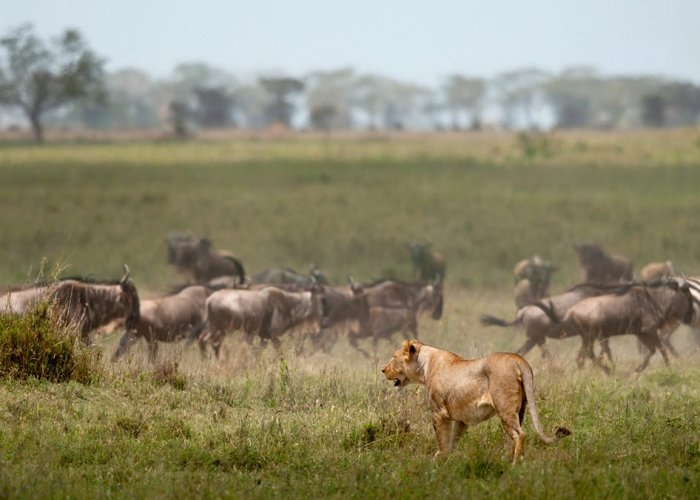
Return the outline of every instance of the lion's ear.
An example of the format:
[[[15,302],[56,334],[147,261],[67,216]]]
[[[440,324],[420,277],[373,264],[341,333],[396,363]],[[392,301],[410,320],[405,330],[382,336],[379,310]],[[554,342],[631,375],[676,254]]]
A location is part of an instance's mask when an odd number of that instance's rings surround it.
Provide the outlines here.
[[[402,350],[405,355],[410,355],[411,351],[410,351],[413,347],[410,341],[410,340],[407,339],[403,341]]]

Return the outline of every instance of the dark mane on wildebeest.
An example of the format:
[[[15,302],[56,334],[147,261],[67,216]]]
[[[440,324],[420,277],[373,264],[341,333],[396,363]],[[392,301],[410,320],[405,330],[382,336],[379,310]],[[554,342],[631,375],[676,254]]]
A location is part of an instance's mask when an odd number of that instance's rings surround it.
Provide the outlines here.
[[[89,343],[89,333],[94,330],[116,319],[123,318],[127,329],[132,328],[137,322],[140,314],[138,293],[134,284],[128,277],[129,271],[125,265],[125,276],[119,280],[97,280],[93,278],[75,277],[62,278],[56,281],[8,293],[0,297],[2,313],[15,314],[25,314],[42,302],[49,304],[49,310],[54,320],[63,325],[75,328],[85,343]]]

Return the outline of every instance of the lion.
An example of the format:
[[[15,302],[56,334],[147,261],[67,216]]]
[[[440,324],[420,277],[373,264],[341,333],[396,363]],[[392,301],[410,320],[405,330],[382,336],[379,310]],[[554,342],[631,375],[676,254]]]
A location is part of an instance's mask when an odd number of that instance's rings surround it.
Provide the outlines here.
[[[530,412],[537,435],[544,443],[551,444],[572,433],[562,426],[557,428],[553,437],[545,435],[541,427],[535,401],[535,389],[532,369],[524,358],[514,353],[493,353],[483,358],[468,360],[448,351],[426,345],[416,340],[405,340],[401,349],[395,352],[393,357],[382,370],[386,378],[393,381],[397,389],[413,383],[425,385],[427,389],[426,397],[432,412],[432,419],[438,443],[438,451],[435,456],[443,456],[448,454],[469,425],[476,425],[497,414],[506,433],[514,442],[513,461],[514,465],[522,454],[525,435],[521,427],[525,414],[526,403],[530,402]]]

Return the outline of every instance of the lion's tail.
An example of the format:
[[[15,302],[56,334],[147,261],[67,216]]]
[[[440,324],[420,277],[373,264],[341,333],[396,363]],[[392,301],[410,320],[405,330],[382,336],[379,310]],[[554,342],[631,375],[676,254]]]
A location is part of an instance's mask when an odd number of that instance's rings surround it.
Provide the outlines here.
[[[523,359],[519,365],[526,397],[526,399],[530,406],[530,412],[536,432],[540,439],[547,444],[551,444],[555,443],[564,437],[571,435],[571,431],[564,427],[557,427],[553,437],[547,436],[542,429],[537,410],[535,396],[534,376],[531,367]]]

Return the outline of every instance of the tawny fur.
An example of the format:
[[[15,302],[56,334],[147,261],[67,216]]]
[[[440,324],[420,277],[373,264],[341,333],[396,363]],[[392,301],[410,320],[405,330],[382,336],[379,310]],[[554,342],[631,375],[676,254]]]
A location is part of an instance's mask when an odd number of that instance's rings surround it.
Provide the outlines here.
[[[561,427],[556,429],[554,437],[547,436],[542,430],[535,402],[535,389],[532,369],[524,358],[514,353],[494,353],[482,358],[471,360],[465,359],[453,353],[414,341],[405,340],[402,346],[382,370],[386,378],[393,381],[395,386],[400,387],[413,383],[425,385],[427,392],[426,396],[432,415],[432,420],[438,443],[438,455],[445,455],[451,452],[454,445],[468,427],[479,424],[495,415],[499,417],[504,430],[514,443],[513,464],[522,456],[525,435],[522,426],[526,405],[530,402],[530,412],[537,435],[544,443],[551,444],[570,434],[568,429]]]

